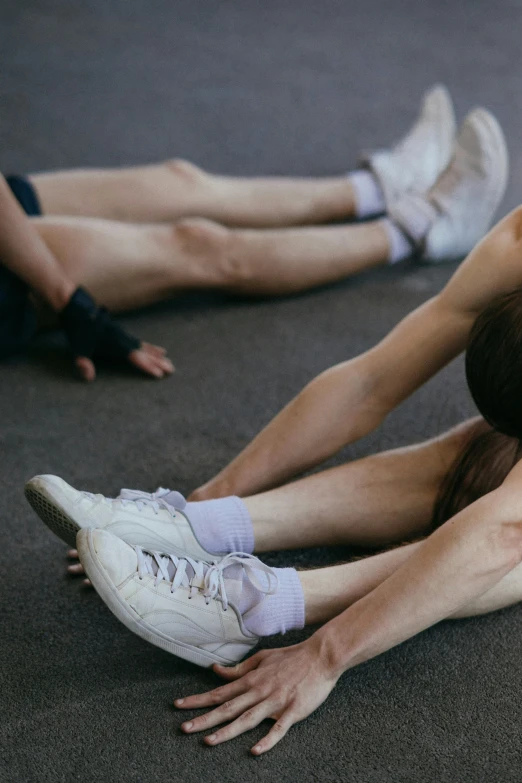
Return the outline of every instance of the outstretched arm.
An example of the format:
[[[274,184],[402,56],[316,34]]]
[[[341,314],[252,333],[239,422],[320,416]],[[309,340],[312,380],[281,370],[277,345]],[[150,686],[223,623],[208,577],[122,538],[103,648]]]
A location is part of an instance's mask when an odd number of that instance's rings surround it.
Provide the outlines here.
[[[202,499],[232,494],[249,495],[274,487],[289,478],[320,463],[344,446],[357,440],[377,428],[391,411],[464,349],[470,329],[477,315],[496,295],[522,285],[522,211],[517,209],[497,225],[463,262],[442,292],[406,317],[374,348],[362,355],[332,368],[317,377],[226,467],[214,478],[194,493],[191,499]]]
[[[218,744],[254,727],[267,717],[277,720],[271,730],[251,751],[257,755],[267,751],[279,741],[293,724],[307,717],[326,699],[343,672],[378,655],[444,619],[454,615],[493,588],[522,561],[522,466],[519,462],[501,487],[468,507],[446,523],[415,549],[410,558],[376,588],[325,625],[304,642],[287,648],[262,651],[231,669],[215,665],[215,671],[230,682],[208,693],[177,700],[176,706],[189,709],[220,705],[212,712],[183,724],[186,732],[205,730],[231,720],[233,721],[206,738],[207,744]]]

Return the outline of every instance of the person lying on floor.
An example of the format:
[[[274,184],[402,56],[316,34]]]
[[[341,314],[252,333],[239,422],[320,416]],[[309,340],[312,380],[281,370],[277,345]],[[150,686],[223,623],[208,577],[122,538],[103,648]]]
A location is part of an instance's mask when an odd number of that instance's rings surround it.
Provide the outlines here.
[[[397,262],[417,254],[434,263],[463,256],[486,232],[505,191],[507,176],[507,153],[502,131],[494,117],[482,108],[469,113],[457,136],[453,107],[447,90],[439,86],[426,93],[416,123],[397,146],[370,156],[367,165],[347,175],[318,179],[262,178],[244,179],[212,175],[182,160],[120,170],[83,170],[9,177],[8,182],[29,215],[39,239],[41,257],[53,255],[56,268],[68,278],[70,290],[82,286],[103,306],[116,313],[145,306],[187,289],[213,288],[246,295],[285,295],[333,282],[373,267]],[[16,344],[21,348],[32,336],[36,321],[26,286],[3,318],[17,337]],[[9,228],[7,221],[0,225],[0,259],[32,289],[45,296],[37,269],[29,270],[24,255],[5,255],[1,237]],[[351,225],[316,225],[347,218],[380,217]],[[5,303],[13,283],[7,283],[0,267],[0,293]],[[166,359],[156,358],[155,371],[167,374],[172,369]],[[20,311],[30,310],[30,326],[19,332]]]

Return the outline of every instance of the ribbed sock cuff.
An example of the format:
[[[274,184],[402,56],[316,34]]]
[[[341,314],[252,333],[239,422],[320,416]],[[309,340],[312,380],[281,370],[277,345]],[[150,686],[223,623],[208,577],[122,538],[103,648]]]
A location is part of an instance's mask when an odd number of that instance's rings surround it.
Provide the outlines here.
[[[250,611],[243,616],[243,620],[247,629],[258,636],[267,636],[280,633],[284,633],[290,630],[303,628],[305,621],[304,593],[297,572],[294,568],[274,568],[273,570],[278,578],[278,589],[274,595],[268,595],[262,600]]]
[[[414,250],[413,244],[399,226],[388,218],[384,218],[380,222],[387,234],[390,249],[389,252],[388,263],[394,264],[411,256]]]
[[[237,495],[214,500],[194,502],[189,502],[183,510],[192,525],[194,532],[202,547],[213,553],[221,553],[242,552],[250,554],[254,551],[254,535],[251,517],[243,501]]]
[[[386,211],[386,205],[383,191],[376,177],[370,170],[363,169],[348,173],[348,178],[353,188],[355,197],[355,213],[357,218],[362,219],[372,216],[381,214]]]

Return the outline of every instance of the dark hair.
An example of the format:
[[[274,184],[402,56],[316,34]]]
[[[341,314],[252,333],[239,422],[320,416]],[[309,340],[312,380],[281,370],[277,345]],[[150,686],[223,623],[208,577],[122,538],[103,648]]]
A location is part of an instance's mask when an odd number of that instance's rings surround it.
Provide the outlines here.
[[[471,394],[485,421],[478,421],[442,483],[434,506],[433,525],[438,527],[465,507],[498,487],[522,455],[522,287],[494,300],[477,318],[471,330],[466,355],[466,376]]]
[[[477,317],[470,334],[466,355],[466,376],[471,394],[480,412],[493,428],[505,434],[522,439],[522,287],[497,298]]]
[[[485,421],[481,420],[476,424],[447,473],[440,486],[433,513],[432,524],[435,529],[469,505],[500,486],[512,468],[522,456],[522,444],[516,439],[494,430]]]

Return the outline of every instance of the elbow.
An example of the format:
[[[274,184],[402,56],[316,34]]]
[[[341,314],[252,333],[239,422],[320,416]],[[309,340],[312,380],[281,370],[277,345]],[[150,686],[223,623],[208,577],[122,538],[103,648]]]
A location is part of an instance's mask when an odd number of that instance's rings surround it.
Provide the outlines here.
[[[486,522],[485,534],[482,538],[481,557],[485,562],[490,564],[492,569],[507,573],[517,567],[522,561],[522,518],[516,515],[507,515],[493,523]]]
[[[522,519],[505,522],[501,524],[500,528],[497,532],[498,541],[498,545],[501,551],[508,570],[512,570],[522,563]]]

